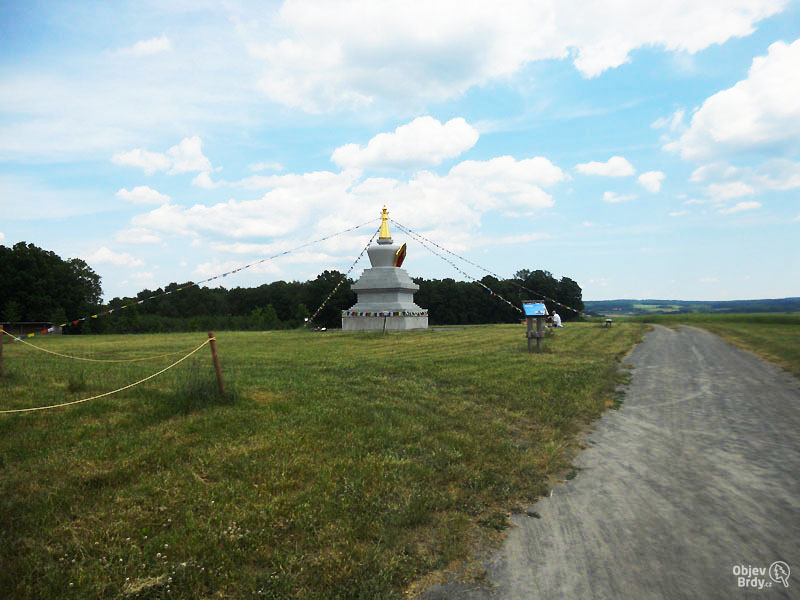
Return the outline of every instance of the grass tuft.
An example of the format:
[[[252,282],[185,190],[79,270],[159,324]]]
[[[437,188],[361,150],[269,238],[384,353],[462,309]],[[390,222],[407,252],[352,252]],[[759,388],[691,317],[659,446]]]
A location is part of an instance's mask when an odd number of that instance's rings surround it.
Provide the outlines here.
[[[189,365],[187,369],[177,372],[174,376],[174,388],[171,393],[167,394],[163,400],[171,410],[178,414],[186,415],[191,412],[217,406],[233,405],[239,397],[234,383],[228,382],[224,395],[220,393],[215,373],[207,368],[203,368],[196,362]]]
[[[507,514],[502,512],[496,512],[477,520],[479,525],[499,531],[509,528],[510,524]]]
[[[73,393],[84,392],[88,389],[86,373],[83,369],[70,372],[66,387],[69,393]]]

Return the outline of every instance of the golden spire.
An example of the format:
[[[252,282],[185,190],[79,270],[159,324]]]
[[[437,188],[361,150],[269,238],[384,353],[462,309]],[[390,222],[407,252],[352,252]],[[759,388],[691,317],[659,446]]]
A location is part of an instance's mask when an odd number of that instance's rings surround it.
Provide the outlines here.
[[[391,235],[389,230],[388,221],[388,212],[384,204],[381,215],[382,221],[380,228],[379,239],[391,239]]]

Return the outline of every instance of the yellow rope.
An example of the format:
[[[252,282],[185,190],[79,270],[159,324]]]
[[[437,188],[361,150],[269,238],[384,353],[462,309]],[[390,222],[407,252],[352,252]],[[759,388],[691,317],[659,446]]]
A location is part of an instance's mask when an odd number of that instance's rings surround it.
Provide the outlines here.
[[[138,358],[132,359],[98,359],[68,355],[57,352],[40,347],[15,336],[4,330],[0,329],[0,333],[4,333],[13,338],[16,342],[20,342],[31,347],[46,353],[66,358],[91,362],[129,363],[160,358],[185,352],[189,349],[184,349],[163,354]]]
[[[68,406],[85,402],[114,394],[125,390],[147,381],[161,374],[182,362],[198,351],[207,344],[217,338],[209,338],[199,346],[183,357],[174,363],[152,375],[113,391],[108,392],[88,398],[47,406],[20,409],[0,410],[0,414],[16,413],[37,411]]]

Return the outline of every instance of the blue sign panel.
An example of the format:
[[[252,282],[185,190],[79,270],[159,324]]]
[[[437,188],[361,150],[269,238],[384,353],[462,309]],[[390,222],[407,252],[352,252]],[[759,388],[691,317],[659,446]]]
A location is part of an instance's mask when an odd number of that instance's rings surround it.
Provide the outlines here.
[[[523,302],[523,308],[526,316],[547,316],[546,305],[542,303],[530,302]]]

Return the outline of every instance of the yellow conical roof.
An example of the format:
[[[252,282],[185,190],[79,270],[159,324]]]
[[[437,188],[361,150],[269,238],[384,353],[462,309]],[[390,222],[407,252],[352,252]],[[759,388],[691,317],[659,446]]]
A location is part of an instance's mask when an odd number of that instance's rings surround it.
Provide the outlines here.
[[[391,236],[388,224],[388,212],[384,204],[381,215],[382,221],[379,234],[379,239],[391,239]]]

